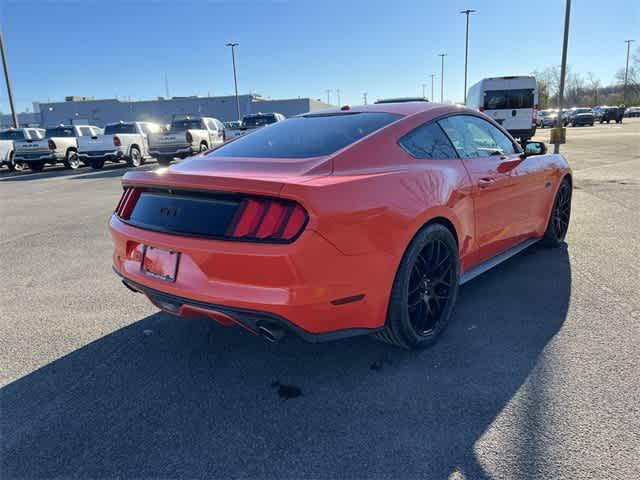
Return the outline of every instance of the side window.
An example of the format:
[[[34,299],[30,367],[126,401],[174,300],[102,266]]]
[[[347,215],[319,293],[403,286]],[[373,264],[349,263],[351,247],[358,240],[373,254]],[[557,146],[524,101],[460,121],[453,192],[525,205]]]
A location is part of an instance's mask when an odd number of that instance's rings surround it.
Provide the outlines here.
[[[400,139],[399,143],[411,156],[421,159],[449,159],[458,158],[456,151],[440,126],[436,122],[431,122],[420,126],[410,132]]]
[[[213,119],[205,119],[206,126],[211,130],[217,130],[217,127]]]
[[[90,127],[80,127],[79,129],[81,136],[92,136],[92,132]]]
[[[218,129],[219,131],[223,131],[225,129],[224,124],[220,121],[216,119],[215,121]]]
[[[458,154],[463,158],[468,158],[489,157],[495,155],[513,155],[516,151],[512,141],[498,129],[485,120],[474,116],[466,115],[448,117],[440,121],[438,121],[451,140]]]

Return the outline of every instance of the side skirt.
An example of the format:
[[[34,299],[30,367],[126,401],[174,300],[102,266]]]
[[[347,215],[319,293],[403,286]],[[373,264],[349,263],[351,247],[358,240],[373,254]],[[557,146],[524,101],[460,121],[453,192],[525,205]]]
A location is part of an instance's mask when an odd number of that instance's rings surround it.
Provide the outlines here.
[[[534,244],[541,240],[538,238],[530,239],[518,244],[511,248],[479,264],[468,271],[461,276],[459,283],[461,285],[471,280],[494,267],[500,264]]]

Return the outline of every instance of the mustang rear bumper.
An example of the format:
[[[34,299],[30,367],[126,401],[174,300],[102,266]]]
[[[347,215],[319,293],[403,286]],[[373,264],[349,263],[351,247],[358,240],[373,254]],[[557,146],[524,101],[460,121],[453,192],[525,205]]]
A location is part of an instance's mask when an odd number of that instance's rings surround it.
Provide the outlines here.
[[[113,215],[110,226],[114,247],[113,266],[127,286],[146,295],[158,307],[180,316],[206,316],[226,325],[238,324],[256,333],[259,324],[276,326],[294,333],[309,341],[316,342],[373,332],[384,325],[391,283],[396,267],[390,257],[381,254],[345,255],[313,230],[307,229],[295,242],[288,244],[262,244],[189,237],[151,231],[132,226]],[[142,252],[144,245],[181,252],[174,282],[144,274],[141,267]]]

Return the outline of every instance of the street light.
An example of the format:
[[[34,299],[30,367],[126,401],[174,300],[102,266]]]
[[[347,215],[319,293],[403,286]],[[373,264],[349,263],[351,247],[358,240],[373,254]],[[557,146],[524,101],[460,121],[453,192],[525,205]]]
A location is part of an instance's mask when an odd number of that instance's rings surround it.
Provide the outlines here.
[[[623,104],[626,108],[627,81],[628,77],[629,59],[630,51],[630,44],[636,40],[633,40],[629,39],[624,41],[627,43],[627,51],[626,64],[624,80],[623,97]]]
[[[565,12],[564,31],[563,45],[561,65],[560,83],[558,97],[558,111],[555,126],[559,129],[562,125],[563,101],[564,90],[566,71],[568,40],[570,21],[571,0],[566,0]],[[560,140],[554,142],[554,154],[558,154],[560,150]]]
[[[435,101],[434,100],[434,82],[435,74],[433,73],[429,76],[431,76],[431,102]]]
[[[459,12],[466,15],[466,29],[465,52],[465,58],[464,81],[464,104],[466,104],[467,92],[467,75],[468,53],[469,27],[469,15],[478,11],[471,9],[466,9]]]
[[[422,98],[425,98],[425,90],[426,84],[424,83],[421,84],[422,88]]]
[[[444,103],[444,97],[443,93],[444,83],[444,57],[448,55],[446,53],[442,53],[437,55],[441,57],[441,103]]]
[[[226,44],[226,46],[231,48],[234,79],[235,95],[237,113],[237,117],[238,121],[241,121],[239,101],[238,93],[237,78],[235,58],[235,48],[240,44],[236,42],[231,42]]]
[[[8,66],[2,33],[0,29],[0,52],[2,59],[3,66],[5,79],[10,107],[12,114],[12,119],[14,128],[18,128],[19,126],[18,118],[16,112],[14,103],[13,96],[8,69]]]

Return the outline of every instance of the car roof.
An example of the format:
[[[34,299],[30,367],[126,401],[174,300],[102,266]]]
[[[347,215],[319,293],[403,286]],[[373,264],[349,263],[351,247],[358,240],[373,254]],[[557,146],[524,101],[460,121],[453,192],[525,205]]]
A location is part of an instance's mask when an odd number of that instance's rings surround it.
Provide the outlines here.
[[[410,102],[403,101],[396,103],[387,103],[360,105],[351,106],[347,105],[340,107],[318,110],[299,115],[299,116],[328,114],[337,113],[345,113],[349,112],[356,113],[370,112],[389,113],[407,116],[432,110],[446,108],[452,111],[470,110],[463,107],[459,107],[452,105],[420,101]]]

